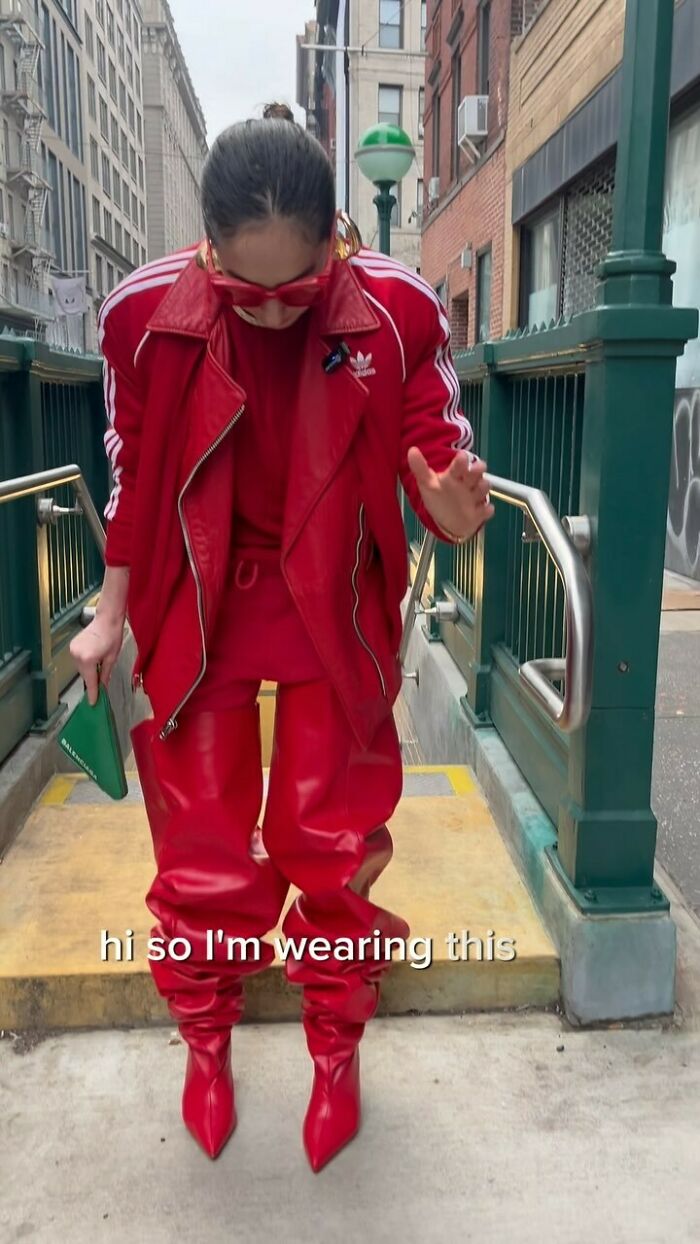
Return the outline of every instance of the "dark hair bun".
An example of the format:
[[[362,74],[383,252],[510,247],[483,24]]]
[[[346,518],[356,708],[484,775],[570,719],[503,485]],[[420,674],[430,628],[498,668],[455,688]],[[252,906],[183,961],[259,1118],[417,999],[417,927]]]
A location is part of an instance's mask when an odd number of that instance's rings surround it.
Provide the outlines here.
[[[280,103],[272,103],[265,106],[263,113],[263,119],[280,119],[295,123],[295,118],[293,112],[287,105]]]

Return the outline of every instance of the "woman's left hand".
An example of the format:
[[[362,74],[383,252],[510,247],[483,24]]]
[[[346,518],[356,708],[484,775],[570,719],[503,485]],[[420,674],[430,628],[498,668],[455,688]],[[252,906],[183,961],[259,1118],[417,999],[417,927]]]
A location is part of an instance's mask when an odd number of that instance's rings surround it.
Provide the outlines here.
[[[409,449],[407,458],[409,466],[416,480],[425,508],[438,526],[455,539],[469,539],[494,515],[494,507],[488,500],[488,487],[483,478],[487,468],[484,462],[464,451],[458,452],[449,467],[440,474],[430,468],[420,449],[414,446]]]

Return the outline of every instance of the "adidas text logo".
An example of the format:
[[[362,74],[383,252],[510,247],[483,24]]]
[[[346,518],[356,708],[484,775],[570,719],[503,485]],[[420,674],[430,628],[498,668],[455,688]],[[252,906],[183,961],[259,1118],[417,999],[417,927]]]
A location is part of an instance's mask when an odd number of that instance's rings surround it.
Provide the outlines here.
[[[376,369],[372,366],[373,356],[371,353],[365,355],[361,352],[358,352],[357,356],[350,359],[350,362],[355,375],[359,378],[363,378],[376,375]]]

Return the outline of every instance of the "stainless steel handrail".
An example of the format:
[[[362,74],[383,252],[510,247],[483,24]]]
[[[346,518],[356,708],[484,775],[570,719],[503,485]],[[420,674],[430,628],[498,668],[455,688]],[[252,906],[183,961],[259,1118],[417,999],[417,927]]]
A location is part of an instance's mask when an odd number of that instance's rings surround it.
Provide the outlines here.
[[[551,719],[563,731],[572,732],[584,725],[589,716],[592,690],[593,608],[591,583],[581,554],[565,529],[579,531],[585,527],[571,519],[561,520],[544,491],[487,473],[484,478],[491,497],[521,509],[530,519],[562,579],[565,595],[566,637],[566,653],[564,658],[534,659],[519,666],[520,679]],[[424,541],[405,615],[400,654],[402,664],[405,659],[418,604],[423,592],[437,538],[429,532]],[[459,614],[455,605],[439,601],[433,609],[423,612],[454,621]],[[553,681],[564,681],[563,697],[553,685]],[[586,547],[583,538],[576,538],[580,548]]]
[[[86,518],[103,560],[105,555],[106,535],[79,465],[72,464],[0,482],[0,503],[45,491],[50,486],[72,485],[78,500],[79,510]]]

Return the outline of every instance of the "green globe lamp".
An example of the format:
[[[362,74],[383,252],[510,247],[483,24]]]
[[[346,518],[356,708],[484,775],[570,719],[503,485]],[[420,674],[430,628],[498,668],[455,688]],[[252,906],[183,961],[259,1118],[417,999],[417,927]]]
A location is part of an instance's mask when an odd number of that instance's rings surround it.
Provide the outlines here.
[[[360,139],[355,155],[360,172],[377,187],[378,193],[374,200],[379,215],[379,250],[388,256],[391,252],[391,215],[397,201],[391,190],[407,175],[415,158],[415,148],[408,134],[399,126],[388,123],[379,123],[369,128]]]

